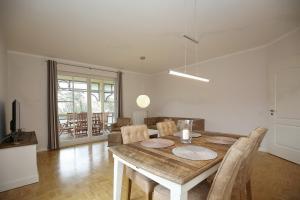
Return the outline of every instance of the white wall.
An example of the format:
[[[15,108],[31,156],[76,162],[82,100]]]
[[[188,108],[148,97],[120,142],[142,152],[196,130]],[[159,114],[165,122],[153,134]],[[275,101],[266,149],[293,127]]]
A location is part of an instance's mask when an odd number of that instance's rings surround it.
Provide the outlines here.
[[[268,46],[266,50],[267,52],[267,58],[268,62],[267,65],[268,71],[268,75],[271,76],[277,70],[281,68],[298,67],[300,67],[300,28],[299,28],[295,30],[295,31],[288,34],[284,37]],[[274,85],[272,77],[269,77],[268,88],[270,89],[268,90],[269,94],[268,96],[269,98],[270,106],[274,105]]]
[[[177,77],[169,75],[165,72],[156,76],[153,81],[155,90],[155,97],[153,105],[153,114],[160,116],[178,116],[187,117],[204,118],[205,122],[206,130],[228,132],[243,134],[247,134],[254,128],[258,126],[266,126],[267,100],[267,79],[266,54],[264,49],[259,49],[217,59],[202,63],[187,70],[191,73],[199,73],[201,76],[210,78],[212,82],[206,83]]]
[[[7,106],[7,118],[11,119],[11,103],[14,99],[18,99],[21,104],[21,128],[27,131],[34,130],[36,131],[38,141],[37,150],[43,150],[47,149],[47,67],[44,57],[14,52],[8,52],[8,83]],[[124,115],[131,117],[133,112],[138,109],[135,103],[135,98],[140,94],[144,93],[148,90],[147,86],[148,76],[142,74],[131,72],[124,72],[123,79],[123,83]]]
[[[268,64],[269,68],[278,68],[294,66],[296,67],[300,65],[300,56],[299,58],[300,50],[300,27],[294,31],[289,33],[283,37],[279,40],[273,43],[269,46],[267,47],[268,55]]]
[[[0,27],[0,136],[5,133],[5,109],[6,89],[6,66],[6,47],[3,30],[1,26]]]
[[[8,86],[6,110],[7,110],[7,119],[11,119],[11,103],[15,98],[20,102],[21,106],[21,128],[26,131],[30,131],[34,130],[37,136],[38,142],[37,148],[38,150],[47,148],[47,79],[46,62],[40,57],[28,56],[17,54],[12,53],[8,53]]]
[[[133,112],[142,110],[138,107],[136,103],[136,98],[140,95],[145,94],[149,96],[151,101],[153,96],[151,92],[151,77],[152,76],[139,73],[130,72],[125,72],[123,76],[123,112],[125,117],[132,117],[133,113]]]

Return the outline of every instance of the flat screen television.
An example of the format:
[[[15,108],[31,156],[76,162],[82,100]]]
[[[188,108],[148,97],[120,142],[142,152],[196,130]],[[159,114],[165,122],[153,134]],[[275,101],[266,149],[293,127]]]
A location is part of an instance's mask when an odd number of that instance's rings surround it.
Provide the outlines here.
[[[11,133],[16,133],[19,129],[20,131],[20,103],[16,100],[15,99],[12,103],[12,120],[10,122],[10,127]]]

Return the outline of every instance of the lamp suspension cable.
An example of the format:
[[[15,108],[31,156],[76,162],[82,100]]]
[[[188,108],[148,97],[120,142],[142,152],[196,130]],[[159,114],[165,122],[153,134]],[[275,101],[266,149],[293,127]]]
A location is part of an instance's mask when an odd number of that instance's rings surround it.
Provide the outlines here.
[[[211,80],[197,76],[191,75],[192,74],[187,74],[187,55],[188,51],[187,40],[188,40],[194,43],[195,47],[195,63],[198,62],[198,50],[197,46],[199,42],[197,39],[197,25],[196,21],[197,15],[197,0],[194,0],[193,19],[192,25],[194,29],[194,30],[190,31],[195,33],[193,35],[194,38],[190,37],[191,36],[186,35],[188,31],[187,30],[188,13],[186,8],[187,8],[186,0],[184,2],[184,7],[186,15],[185,32],[186,33],[182,36],[186,39],[185,41],[184,48],[185,46],[184,57],[184,73],[173,70],[170,69],[168,72],[170,75],[180,76],[181,77],[188,78],[205,82],[209,82]]]
[[[186,35],[188,30],[187,25],[188,18],[187,15],[188,17],[187,12],[187,2],[188,1],[184,0],[184,5],[185,13],[184,11],[185,15],[185,33]],[[187,66],[187,42],[185,39],[184,44],[184,49],[185,47],[184,54],[184,68],[186,74]]]
[[[184,57],[185,61],[184,59],[184,66],[185,72],[186,74],[187,66],[187,43],[185,40],[185,52],[184,50],[185,57],[184,55],[185,59]]]
[[[197,41],[198,40],[197,27],[197,0],[194,0],[194,37]],[[198,45],[195,45],[195,63],[198,63]],[[199,67],[197,67],[197,75],[199,75]]]

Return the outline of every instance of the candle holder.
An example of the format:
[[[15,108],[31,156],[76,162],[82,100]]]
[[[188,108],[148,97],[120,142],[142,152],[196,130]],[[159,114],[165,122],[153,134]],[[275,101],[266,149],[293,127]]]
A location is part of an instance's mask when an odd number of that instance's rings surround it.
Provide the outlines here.
[[[178,127],[181,133],[180,136],[181,134],[181,143],[191,143],[192,141],[192,128],[193,120],[178,120]]]

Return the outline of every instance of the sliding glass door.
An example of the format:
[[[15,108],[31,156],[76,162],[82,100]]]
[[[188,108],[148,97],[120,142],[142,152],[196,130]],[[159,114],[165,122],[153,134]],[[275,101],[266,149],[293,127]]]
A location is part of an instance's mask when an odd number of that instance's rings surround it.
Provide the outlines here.
[[[96,139],[108,133],[110,126],[115,120],[115,109],[116,105],[115,90],[115,80],[113,80],[98,78],[81,75],[70,75],[63,73],[59,73],[58,78],[58,113],[60,144],[67,143],[69,144],[73,142],[84,141]]]

